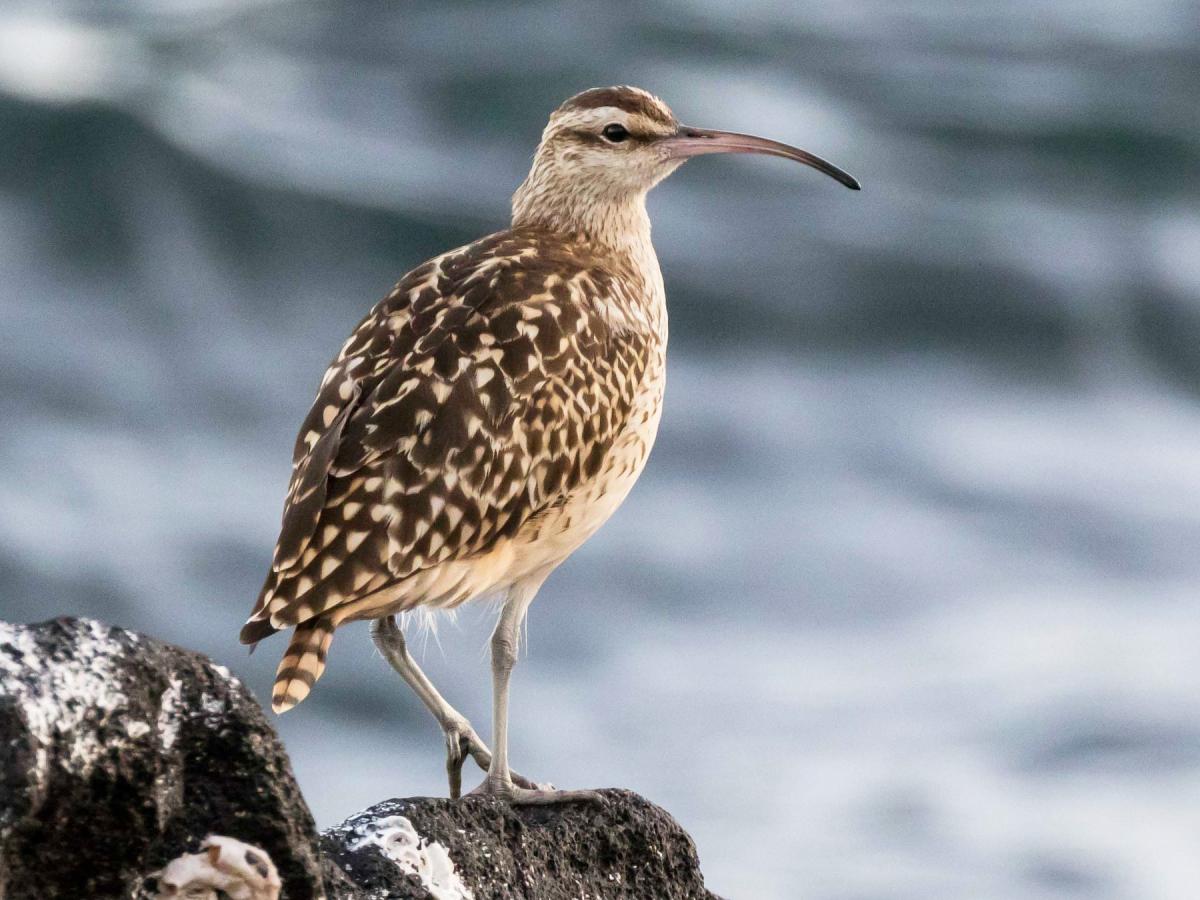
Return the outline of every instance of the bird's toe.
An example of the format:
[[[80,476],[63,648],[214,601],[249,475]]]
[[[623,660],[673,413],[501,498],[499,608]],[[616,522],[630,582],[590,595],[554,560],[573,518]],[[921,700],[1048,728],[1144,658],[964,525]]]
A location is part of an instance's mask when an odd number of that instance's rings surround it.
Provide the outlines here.
[[[514,805],[547,805],[561,803],[578,802],[605,803],[603,795],[594,790],[559,790],[548,784],[537,785],[525,779],[520,780],[531,786],[524,786],[516,783],[516,777],[505,779],[488,775],[480,785],[470,792],[469,796],[488,796],[505,800]]]

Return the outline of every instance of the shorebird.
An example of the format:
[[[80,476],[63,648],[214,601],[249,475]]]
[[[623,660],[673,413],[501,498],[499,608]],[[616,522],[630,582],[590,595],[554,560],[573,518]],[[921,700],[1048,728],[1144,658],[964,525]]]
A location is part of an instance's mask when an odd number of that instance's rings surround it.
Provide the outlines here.
[[[527,177],[513,196],[511,227],[434,258],[408,273],[359,324],[328,368],[297,438],[281,529],[269,574],[240,640],[252,644],[281,629],[295,628],[275,679],[272,706],[280,714],[303,700],[323,671],[334,630],[348,621],[372,620],[372,638],[381,653],[433,714],[445,734],[450,795],[460,796],[462,764],[468,754],[488,773],[477,791],[525,804],[596,798],[591,791],[558,791],[512,773],[506,752],[509,684],[526,610],[549,574],[600,527],[624,500],[646,463],[657,432],[664,390],[668,313],[644,199],[649,191],[690,157],[718,153],[760,153],[795,160],[858,190],[854,177],[806,151],[767,139],[682,125],[662,101],[638,87],[588,89],[564,102],[549,118]],[[503,598],[491,642],[494,754],[427,678],[409,654],[397,615],[420,607],[443,611],[488,595]]]

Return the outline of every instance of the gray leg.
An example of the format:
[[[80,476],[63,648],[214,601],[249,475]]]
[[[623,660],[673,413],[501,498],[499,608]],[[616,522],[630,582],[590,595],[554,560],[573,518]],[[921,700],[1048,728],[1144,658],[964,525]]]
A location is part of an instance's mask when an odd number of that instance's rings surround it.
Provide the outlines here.
[[[408,653],[404,635],[393,615],[373,621],[371,628],[372,639],[382,655],[411,688],[437,720],[445,735],[447,752],[446,766],[451,798],[459,798],[461,791],[461,769],[467,755],[471,756],[481,768],[487,770],[492,762],[492,754],[476,733],[467,719],[446,701]],[[514,774],[513,780],[526,787],[536,787],[532,782]]]
[[[511,673],[518,655],[520,631],[526,612],[545,576],[541,575],[513,587],[504,605],[491,640],[493,683],[493,716],[495,749],[486,779],[477,791],[505,798],[515,803],[530,804],[542,804],[578,800],[601,800],[600,795],[593,791],[560,791],[548,786],[525,785],[518,783],[508,764],[508,745],[507,738],[509,685]]]

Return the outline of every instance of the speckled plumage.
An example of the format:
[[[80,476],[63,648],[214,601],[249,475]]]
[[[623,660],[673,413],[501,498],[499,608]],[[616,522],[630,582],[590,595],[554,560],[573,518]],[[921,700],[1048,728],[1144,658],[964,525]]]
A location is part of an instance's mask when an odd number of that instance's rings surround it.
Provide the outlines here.
[[[717,152],[760,153],[801,161],[856,189],[855,179],[809,152],[758,137],[682,126],[662,102],[643,90],[625,86],[587,90],[563,103],[549,119],[528,176],[513,196],[512,227],[435,258],[407,274],[359,325],[328,369],[295,445],[292,476],[272,568],[241,638],[251,644],[280,629],[296,629],[276,677],[272,706],[282,712],[304,699],[322,672],[335,629],[347,620],[372,619],[372,638],[382,655],[436,717],[445,735],[451,797],[459,794],[463,761],[468,754],[489,773],[480,790],[527,804],[597,798],[594,792],[555,791],[513,773],[507,759],[508,692],[522,620],[546,577],[603,524],[626,496],[646,463],[658,426],[664,386],[667,321],[664,290],[645,206],[646,193],[691,156]],[[418,607],[449,608],[491,593],[504,597],[492,642],[494,755],[413,661],[393,614]]]
[[[323,658],[333,628],[348,620],[372,618],[420,605],[453,607],[566,557],[601,524],[586,506],[615,508],[646,461],[658,419],[666,338],[665,310],[655,271],[649,278],[621,255],[535,225],[499,233],[435,258],[407,274],[359,325],[325,373],[318,396],[298,436],[282,527],[270,573],[242,637],[249,642],[294,625]],[[276,702],[299,701],[312,685],[299,653],[288,653]]]

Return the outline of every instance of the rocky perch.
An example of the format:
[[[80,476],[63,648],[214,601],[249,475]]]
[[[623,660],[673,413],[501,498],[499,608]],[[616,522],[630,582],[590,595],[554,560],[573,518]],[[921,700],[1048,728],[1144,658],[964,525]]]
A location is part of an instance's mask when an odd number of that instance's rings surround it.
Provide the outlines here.
[[[214,900],[421,898],[440,900],[508,898],[708,898],[692,840],[668,814],[630,791],[604,791],[605,803],[519,808],[484,798],[387,800],[318,835],[281,744],[253,697],[236,678],[201,655],[91,620],[62,619],[30,626],[0,623],[0,900],[64,897]]]

